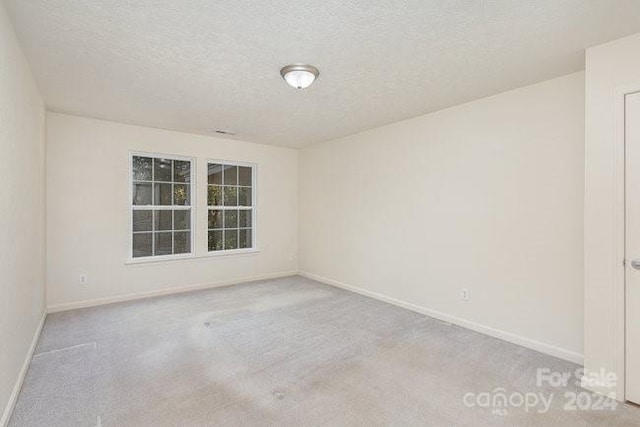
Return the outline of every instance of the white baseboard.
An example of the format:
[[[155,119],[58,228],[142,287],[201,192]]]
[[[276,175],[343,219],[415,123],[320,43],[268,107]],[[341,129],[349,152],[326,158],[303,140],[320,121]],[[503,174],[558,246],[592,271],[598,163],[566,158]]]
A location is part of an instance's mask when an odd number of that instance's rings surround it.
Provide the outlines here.
[[[468,329],[494,337],[525,347],[556,357],[581,365],[583,365],[584,358],[581,354],[552,345],[544,343],[515,334],[497,329],[424,307],[420,306],[357,287],[352,286],[338,281],[302,271],[299,271],[298,274],[313,280],[350,291],[385,302],[429,316],[439,320],[458,325]]]
[[[298,271],[285,271],[257,276],[247,277],[210,283],[191,285],[181,287],[167,288],[159,290],[127,294],[108,297],[53,305],[47,307],[47,312],[52,313],[71,310],[114,303],[134,300],[166,295],[175,294],[218,287],[226,286],[261,280],[265,280],[297,275]]]
[[[0,421],[0,426],[5,427],[8,425],[10,419],[21,389],[24,380],[43,327],[47,314],[45,310],[42,316],[39,324],[33,337],[29,348],[15,384]]]

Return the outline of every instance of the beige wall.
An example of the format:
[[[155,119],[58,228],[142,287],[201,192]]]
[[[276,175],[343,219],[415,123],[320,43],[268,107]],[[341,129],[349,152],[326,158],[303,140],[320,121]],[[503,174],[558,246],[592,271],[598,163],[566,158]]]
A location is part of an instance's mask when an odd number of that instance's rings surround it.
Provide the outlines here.
[[[298,154],[296,150],[121,124],[66,115],[47,113],[47,266],[48,306],[55,310],[157,293],[170,289],[188,289],[292,273],[297,270],[297,192]],[[125,263],[128,255],[129,181],[129,150],[197,157],[197,182],[196,245],[197,259],[130,265]],[[208,158],[257,163],[257,237],[260,253],[241,256],[206,257],[206,163]],[[88,274],[88,284],[79,285],[79,274]]]
[[[44,132],[45,120],[43,103],[31,75],[29,67],[19,47],[4,8],[0,4],[0,183],[0,320],[0,417],[0,426],[5,421],[13,401],[17,395],[16,385],[21,375],[24,364],[44,312],[45,299],[44,280],[44,220],[45,216],[44,197]]]
[[[640,33],[616,41],[588,49],[586,59],[586,93],[585,198],[585,368],[590,371],[597,372],[603,369],[607,372],[615,372],[618,377],[617,385],[612,388],[595,386],[591,388],[606,393],[614,393],[618,399],[624,399],[624,269],[622,263],[624,256],[624,93],[640,90]]]
[[[345,285],[463,325],[579,362],[583,351],[583,193],[584,143],[584,73],[577,73],[301,150],[300,164],[300,270],[329,282]],[[461,287],[471,290],[471,302],[461,301]]]

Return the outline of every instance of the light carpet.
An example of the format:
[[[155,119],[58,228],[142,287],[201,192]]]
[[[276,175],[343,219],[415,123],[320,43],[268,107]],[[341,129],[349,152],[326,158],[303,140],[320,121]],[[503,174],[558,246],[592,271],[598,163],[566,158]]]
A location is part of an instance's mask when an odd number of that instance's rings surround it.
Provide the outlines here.
[[[597,397],[587,406],[583,392],[572,378],[566,387],[536,384],[537,368],[560,373],[573,373],[577,365],[353,293],[297,276],[51,314],[47,319],[10,424],[14,426],[236,426],[265,425],[308,426],[332,425],[377,426],[498,426],[502,425],[543,426],[621,426],[640,425],[640,408],[621,404],[614,410],[597,408]],[[548,411],[541,401],[535,406],[520,404],[520,397],[532,403],[534,395],[552,399]],[[573,394],[581,397],[580,407],[570,405]]]

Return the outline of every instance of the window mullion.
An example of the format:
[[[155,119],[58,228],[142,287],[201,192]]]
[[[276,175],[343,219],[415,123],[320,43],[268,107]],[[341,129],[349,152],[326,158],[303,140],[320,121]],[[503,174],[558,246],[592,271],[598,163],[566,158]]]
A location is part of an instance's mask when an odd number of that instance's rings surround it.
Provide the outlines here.
[[[144,238],[138,237],[139,243],[138,249],[134,251],[137,246],[132,246],[130,254],[134,258],[161,258],[193,254],[195,235],[195,222],[193,206],[196,178],[194,169],[195,163],[194,158],[175,158],[171,156],[132,153],[130,157],[131,166],[130,175],[130,185],[132,189],[135,183],[143,183],[150,184],[151,192],[148,205],[134,205],[134,199],[130,197],[130,206],[131,236],[147,234],[151,239],[150,243]],[[140,231],[134,232],[133,216],[136,211],[151,212],[151,225],[147,231]],[[170,194],[172,205],[158,205],[160,194],[156,195],[156,184],[170,184]],[[188,196],[191,204],[185,205],[175,205],[175,191],[178,184],[189,187]],[[156,213],[171,211],[171,230],[159,230],[156,226],[157,217]],[[184,212],[188,219],[188,227],[184,228],[187,224],[181,225],[180,234],[181,239],[189,239],[189,245],[184,241],[181,245],[176,239],[176,212]],[[161,251],[169,253],[166,255],[157,255],[158,246],[156,240],[160,233],[170,233],[171,237],[163,234],[162,242],[168,246]],[[185,182],[175,182],[181,180],[183,171],[189,179],[184,179]],[[166,171],[166,167],[170,167],[170,171]],[[176,244],[181,246],[176,250]],[[149,179],[133,179],[138,178],[151,178]]]
[[[207,164],[208,180],[207,193],[213,191],[214,200],[220,197],[220,205],[214,206],[207,204],[207,225],[209,244],[209,252],[220,251],[220,252],[233,251],[240,249],[250,249],[255,247],[255,186],[255,166],[246,163],[242,164],[231,162],[210,160]],[[212,212],[219,212],[222,216],[220,224],[215,216],[211,218],[216,224],[211,224],[216,228],[209,228],[209,218]],[[227,219],[231,219],[232,223],[227,223]],[[225,205],[230,201],[232,205]],[[220,194],[216,194],[218,189]]]

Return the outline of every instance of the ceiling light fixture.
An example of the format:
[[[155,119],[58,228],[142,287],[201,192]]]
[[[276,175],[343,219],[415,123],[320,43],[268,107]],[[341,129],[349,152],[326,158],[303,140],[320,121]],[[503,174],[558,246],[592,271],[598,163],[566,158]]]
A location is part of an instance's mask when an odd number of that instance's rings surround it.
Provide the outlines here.
[[[282,68],[280,72],[285,81],[292,87],[298,89],[305,89],[311,85],[319,75],[319,70],[315,67],[311,65],[297,64],[291,64],[293,65],[288,65]]]

